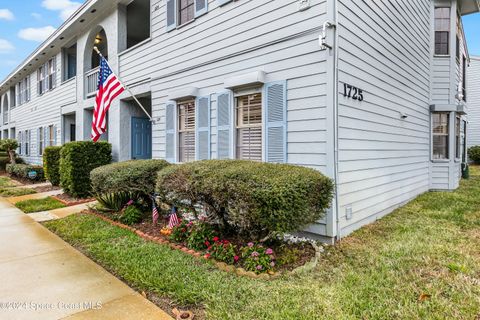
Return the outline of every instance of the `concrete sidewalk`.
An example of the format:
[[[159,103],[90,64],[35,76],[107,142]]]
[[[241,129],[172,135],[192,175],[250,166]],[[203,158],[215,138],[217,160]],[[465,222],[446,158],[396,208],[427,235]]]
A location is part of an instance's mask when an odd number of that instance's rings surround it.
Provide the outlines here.
[[[156,306],[42,226],[4,199],[0,198],[0,274],[2,274],[0,289],[0,319],[142,319],[173,319]]]

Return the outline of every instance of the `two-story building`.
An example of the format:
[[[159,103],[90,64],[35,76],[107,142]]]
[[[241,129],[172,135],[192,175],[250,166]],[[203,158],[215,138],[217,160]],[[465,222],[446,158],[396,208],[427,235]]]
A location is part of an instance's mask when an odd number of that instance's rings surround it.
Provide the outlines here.
[[[140,100],[155,121],[151,122],[126,92],[112,105],[108,117],[108,131],[103,138],[112,143],[115,161],[160,157],[175,163],[205,159],[223,159],[232,158],[295,164],[315,168],[333,179],[337,185],[335,199],[325,219],[307,228],[309,234],[330,239],[343,237],[363,225],[378,219],[427,190],[454,190],[458,185],[465,153],[466,106],[465,69],[469,58],[462,25],[462,15],[479,12],[479,0],[358,1],[350,0],[89,0],[0,84],[2,137],[16,137],[21,143],[20,153],[27,161],[41,163],[44,146],[78,140],[89,139],[97,80],[99,58],[92,49],[97,46],[122,80]]]
[[[470,60],[470,64],[467,70],[467,81],[468,103],[469,107],[468,120],[467,143],[468,147],[475,146],[480,146],[480,56],[472,56]]]

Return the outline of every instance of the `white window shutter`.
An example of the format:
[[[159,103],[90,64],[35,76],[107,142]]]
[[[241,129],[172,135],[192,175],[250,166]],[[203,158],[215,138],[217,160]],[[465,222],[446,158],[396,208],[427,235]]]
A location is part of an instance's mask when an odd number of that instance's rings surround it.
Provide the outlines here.
[[[40,132],[42,129],[43,128],[38,128],[37,131],[37,154],[40,155],[41,155],[41,151],[39,150],[41,150],[40,146],[41,136]]]
[[[165,157],[167,161],[173,163],[176,161],[175,138],[176,108],[176,101],[169,101],[166,105],[166,119],[165,117],[166,124],[165,141],[166,155]]]
[[[232,157],[231,139],[232,113],[232,96],[230,91],[225,92],[217,94],[217,159],[228,159]]]
[[[198,97],[196,100],[196,139],[196,160],[209,160],[211,153],[210,128],[210,96],[206,96],[202,97]]]
[[[166,3],[166,27],[167,31],[169,31],[175,28],[176,28],[177,22],[177,0],[167,0]]]
[[[57,144],[57,127],[55,124],[53,127],[53,132],[54,136],[53,140],[54,144],[55,147]]]
[[[217,0],[217,2],[218,6],[222,6],[230,2],[232,2],[232,0]]]
[[[44,148],[49,146],[49,129],[47,125],[45,128],[44,126]]]
[[[208,0],[195,0],[195,18],[196,18],[208,12]]]
[[[266,162],[287,163],[287,118],[286,81],[281,81],[279,82],[273,82],[265,85],[265,98],[266,110],[265,114],[266,134]]]

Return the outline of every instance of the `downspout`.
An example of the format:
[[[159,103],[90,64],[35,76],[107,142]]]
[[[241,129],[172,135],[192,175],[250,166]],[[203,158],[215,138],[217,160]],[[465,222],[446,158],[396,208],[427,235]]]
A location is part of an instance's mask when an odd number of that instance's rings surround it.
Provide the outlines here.
[[[335,192],[335,202],[336,224],[336,239],[340,241],[340,226],[338,198],[338,158],[339,160],[338,153],[338,106],[339,108],[338,99],[338,89],[339,85],[338,80],[338,52],[339,48],[338,43],[338,0],[334,0],[334,21],[337,26],[334,31],[335,37],[333,57],[334,63],[334,104],[333,108],[334,114],[334,126],[335,130],[334,133],[334,170]]]

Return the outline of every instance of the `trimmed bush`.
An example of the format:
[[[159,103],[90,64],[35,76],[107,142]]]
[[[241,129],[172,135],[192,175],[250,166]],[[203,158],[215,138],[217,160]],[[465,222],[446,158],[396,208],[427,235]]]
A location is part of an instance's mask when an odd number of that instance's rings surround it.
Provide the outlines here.
[[[199,204],[206,206],[209,216],[224,229],[235,230],[240,233],[248,234],[259,239],[276,232],[284,233],[298,231],[322,218],[332,199],[333,193],[333,182],[316,170],[293,165],[264,163],[236,160],[209,160],[189,163],[168,167],[158,173],[157,189],[164,202],[181,207],[186,205]]]
[[[120,221],[121,222],[127,225],[132,225],[138,223],[142,221],[143,215],[142,211],[133,205],[131,205],[126,208],[125,209],[119,219]]]
[[[7,164],[6,169],[7,173],[12,176],[15,177],[22,179],[26,179],[34,181],[43,181],[45,180],[44,175],[44,171],[42,166],[23,164]],[[38,174],[33,179],[29,177],[29,172],[31,172],[34,171]]]
[[[62,147],[58,146],[51,146],[45,148],[43,155],[43,165],[46,179],[54,186],[60,186],[60,154]]]
[[[108,164],[112,161],[111,146],[109,143],[105,142],[77,141],[79,142],[71,142],[64,145],[60,153],[60,184],[66,193],[74,197],[83,198],[91,196],[91,187],[90,172],[97,167]]]
[[[476,164],[480,164],[480,146],[473,146],[468,149],[468,157],[472,162]]]
[[[9,162],[12,164],[16,164],[16,150],[19,146],[17,140],[13,139],[3,139],[5,140],[0,140],[0,149],[6,151],[7,154],[9,158]]]
[[[10,159],[8,157],[0,156],[0,171],[5,171],[6,169],[7,164],[11,163],[10,162]]]
[[[116,193],[138,193],[144,196],[154,193],[157,176],[157,172],[168,166],[170,164],[164,160],[134,160],[130,161],[110,164],[93,169],[90,175],[93,193],[98,195]]]

